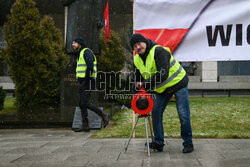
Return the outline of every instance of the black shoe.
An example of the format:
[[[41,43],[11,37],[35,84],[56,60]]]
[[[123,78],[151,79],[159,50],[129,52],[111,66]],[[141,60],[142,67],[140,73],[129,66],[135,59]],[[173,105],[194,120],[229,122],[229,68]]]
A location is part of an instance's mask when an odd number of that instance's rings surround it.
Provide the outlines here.
[[[110,119],[110,113],[109,115],[108,113],[104,115],[103,120],[103,125],[104,129],[109,123]]]
[[[74,132],[80,132],[84,131],[85,132],[89,132],[90,130],[88,124],[83,124],[85,125],[80,128],[78,128],[74,129],[76,128],[72,129]]]
[[[82,131],[86,132],[90,132],[90,129],[88,128],[79,128],[77,129],[73,129],[74,132],[82,132]]]
[[[155,142],[151,142],[150,144],[149,142],[149,148],[152,149],[159,151],[157,152],[162,152],[164,147],[164,144],[159,144]],[[147,143],[145,143],[145,146],[147,146]]]
[[[189,153],[193,152],[194,149],[193,144],[189,144],[185,146],[184,145],[183,152],[184,153]]]

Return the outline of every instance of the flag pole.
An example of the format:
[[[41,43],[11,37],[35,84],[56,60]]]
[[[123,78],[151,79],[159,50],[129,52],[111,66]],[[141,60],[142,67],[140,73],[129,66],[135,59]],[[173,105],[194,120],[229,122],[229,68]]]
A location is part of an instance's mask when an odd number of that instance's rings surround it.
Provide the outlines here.
[[[65,26],[64,31],[64,43],[66,46],[66,42],[67,30],[67,26],[68,12],[68,6],[65,6],[65,15],[64,28]]]
[[[129,0],[133,3],[132,7],[133,5],[133,35],[135,31],[134,28],[134,0]],[[133,111],[133,124],[132,124],[134,128],[135,124],[136,115]],[[132,136],[134,139],[135,137],[135,129]],[[134,51],[133,53],[133,60],[134,58]]]

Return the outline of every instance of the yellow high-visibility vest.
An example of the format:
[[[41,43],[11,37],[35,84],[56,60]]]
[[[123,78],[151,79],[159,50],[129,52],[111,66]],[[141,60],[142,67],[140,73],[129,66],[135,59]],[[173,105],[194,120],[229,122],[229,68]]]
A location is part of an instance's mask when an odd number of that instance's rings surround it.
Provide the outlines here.
[[[168,78],[160,83],[157,83],[155,88],[154,89],[155,92],[161,93],[168,88],[173,86],[182,80],[186,74],[186,72],[179,63],[179,62],[175,60],[171,53],[170,49],[166,47],[164,47],[170,54],[171,55],[170,62],[170,67],[169,71]],[[141,58],[137,53],[134,58],[134,63],[137,68],[140,72],[142,76],[144,79],[148,79],[156,74],[157,70],[157,69],[154,57],[155,53],[155,49],[156,47],[160,47],[160,45],[154,45],[150,50],[148,55],[147,56],[145,64],[145,66],[143,61]]]
[[[87,67],[86,62],[84,58],[84,52],[89,48],[84,48],[80,53],[79,59],[77,59],[76,75],[76,78],[84,78],[86,77],[86,73]],[[96,57],[93,52],[89,49],[92,53],[94,57],[93,67],[93,71],[91,77],[92,77],[96,78],[97,76],[97,61]]]

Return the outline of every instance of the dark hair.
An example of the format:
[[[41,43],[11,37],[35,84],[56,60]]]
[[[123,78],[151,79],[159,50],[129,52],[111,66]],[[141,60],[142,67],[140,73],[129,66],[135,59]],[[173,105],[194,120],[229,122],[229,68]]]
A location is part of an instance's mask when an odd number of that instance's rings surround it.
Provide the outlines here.
[[[81,45],[82,47],[85,46],[84,41],[82,38],[77,38],[72,41],[74,41]]]

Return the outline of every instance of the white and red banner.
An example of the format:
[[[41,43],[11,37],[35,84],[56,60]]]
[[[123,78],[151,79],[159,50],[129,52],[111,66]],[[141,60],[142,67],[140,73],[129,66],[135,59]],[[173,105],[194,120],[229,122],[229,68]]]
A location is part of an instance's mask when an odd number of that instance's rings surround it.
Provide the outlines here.
[[[246,60],[250,60],[250,0],[134,0],[134,27],[135,33],[140,33],[149,38],[155,41],[159,44],[170,48],[175,58],[180,61],[225,61]]]

